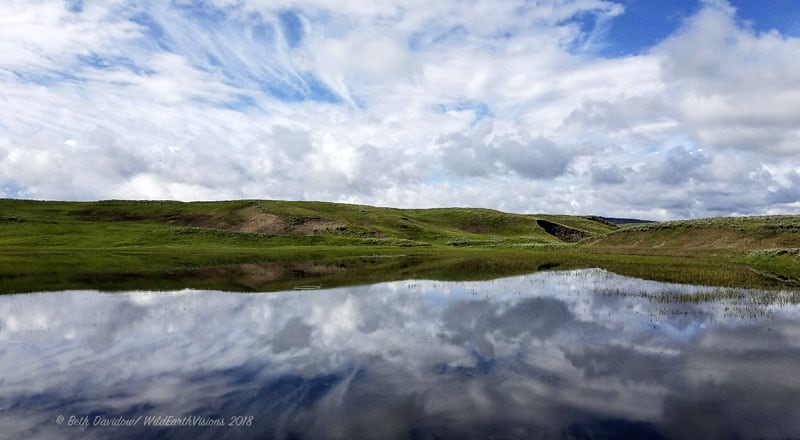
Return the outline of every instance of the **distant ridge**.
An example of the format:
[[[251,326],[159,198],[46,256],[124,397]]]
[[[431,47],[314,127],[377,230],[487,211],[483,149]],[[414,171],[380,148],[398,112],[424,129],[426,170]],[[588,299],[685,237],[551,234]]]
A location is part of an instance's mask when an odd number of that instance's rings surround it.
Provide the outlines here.
[[[600,218],[608,222],[616,225],[625,224],[635,224],[650,223],[654,223],[656,221],[639,219],[623,218],[599,217]]]
[[[617,218],[597,216],[585,216],[586,219],[606,224],[610,226],[615,226],[623,224],[634,224],[655,223],[655,221],[638,219],[624,218]]]

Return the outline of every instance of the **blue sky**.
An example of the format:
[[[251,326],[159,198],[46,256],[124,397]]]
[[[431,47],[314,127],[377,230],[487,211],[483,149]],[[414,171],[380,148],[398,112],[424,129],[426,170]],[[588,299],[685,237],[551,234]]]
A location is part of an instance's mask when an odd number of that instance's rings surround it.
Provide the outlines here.
[[[795,213],[800,207],[800,19],[797,1],[691,0],[554,0],[493,2],[489,0],[425,2],[421,0],[174,0],[169,2],[116,0],[17,0],[0,3],[0,84],[4,92],[0,109],[0,196],[76,200],[119,198],[190,200],[244,198],[327,200],[405,207],[480,206],[519,212],[549,212],[669,218],[740,214]]]
[[[603,35],[601,39],[603,48],[600,53],[605,56],[622,56],[639,54],[645,52],[678,30],[686,20],[703,8],[703,3],[697,0],[616,0],[625,8],[623,13],[610,20],[601,31]],[[736,8],[736,19],[760,33],[775,30],[787,36],[800,36],[800,6],[796,0],[731,0],[727,3]],[[589,32],[595,27],[595,21],[590,19],[584,25]]]
[[[634,55],[643,53],[676,31],[682,24],[685,19],[698,11],[701,5],[697,0],[628,0],[620,3],[626,8],[624,12],[610,21],[607,26],[607,31],[603,36],[606,47],[601,53],[607,56],[617,56]]]

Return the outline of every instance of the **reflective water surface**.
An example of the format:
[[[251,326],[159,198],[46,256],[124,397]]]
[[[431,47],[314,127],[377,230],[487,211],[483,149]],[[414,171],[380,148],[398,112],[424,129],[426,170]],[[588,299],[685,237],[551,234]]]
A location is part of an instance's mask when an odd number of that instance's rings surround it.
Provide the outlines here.
[[[80,291],[0,296],[0,438],[675,438],[788,438],[800,436],[800,306],[784,301],[755,301],[751,292],[722,291],[723,300],[706,301],[702,295],[715,289],[664,284],[627,278],[599,270],[549,272],[485,282],[408,281],[330,290],[245,294],[203,291],[106,293]],[[94,426],[115,421],[130,426]],[[238,426],[208,426],[221,421]]]

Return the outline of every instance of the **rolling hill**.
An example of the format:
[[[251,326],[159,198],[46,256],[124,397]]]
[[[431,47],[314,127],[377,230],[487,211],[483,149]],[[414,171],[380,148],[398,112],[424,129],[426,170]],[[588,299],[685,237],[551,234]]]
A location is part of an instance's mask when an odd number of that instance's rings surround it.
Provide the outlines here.
[[[266,242],[270,240],[275,244],[371,244],[408,246],[445,245],[458,246],[500,244],[539,244],[558,243],[573,236],[583,238],[611,231],[614,227],[602,222],[576,216],[530,215],[513,214],[487,209],[458,208],[422,209],[400,209],[320,202],[256,201],[201,202],[145,201],[56,202],[26,201],[5,199],[0,201],[0,222],[3,226],[0,244],[5,249],[29,246],[40,248],[52,246],[124,247],[153,244],[179,244],[183,236],[203,233],[225,232]],[[78,234],[69,235],[70,229]]]
[[[738,217],[618,225],[602,217],[540,214],[518,214],[475,208],[399,209],[335,203],[252,200],[213,202],[133,201],[62,202],[0,199],[0,293],[9,292],[87,288],[121,290],[133,288],[170,289],[191,287],[230,290],[278,290],[310,282],[330,286],[413,278],[458,279],[482,279],[556,268],[600,267],[627,275],[657,280],[716,285],[777,288],[800,285],[800,216]]]

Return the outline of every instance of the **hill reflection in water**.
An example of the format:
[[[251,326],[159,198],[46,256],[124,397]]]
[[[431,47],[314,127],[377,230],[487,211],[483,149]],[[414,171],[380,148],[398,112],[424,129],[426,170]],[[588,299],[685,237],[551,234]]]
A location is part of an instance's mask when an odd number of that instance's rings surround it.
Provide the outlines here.
[[[565,272],[548,272],[484,282],[406,281],[320,291],[239,294],[208,291],[104,293],[78,291],[0,296],[0,437],[51,438],[606,438],[786,438],[800,434],[800,312],[800,305],[753,305],[748,291],[715,301],[686,302],[668,301],[681,294],[713,293],[715,289],[641,281],[594,269]],[[134,427],[71,427],[55,422],[58,415],[95,417],[198,416],[230,420],[236,416],[252,416],[252,427],[144,426],[142,420]]]

